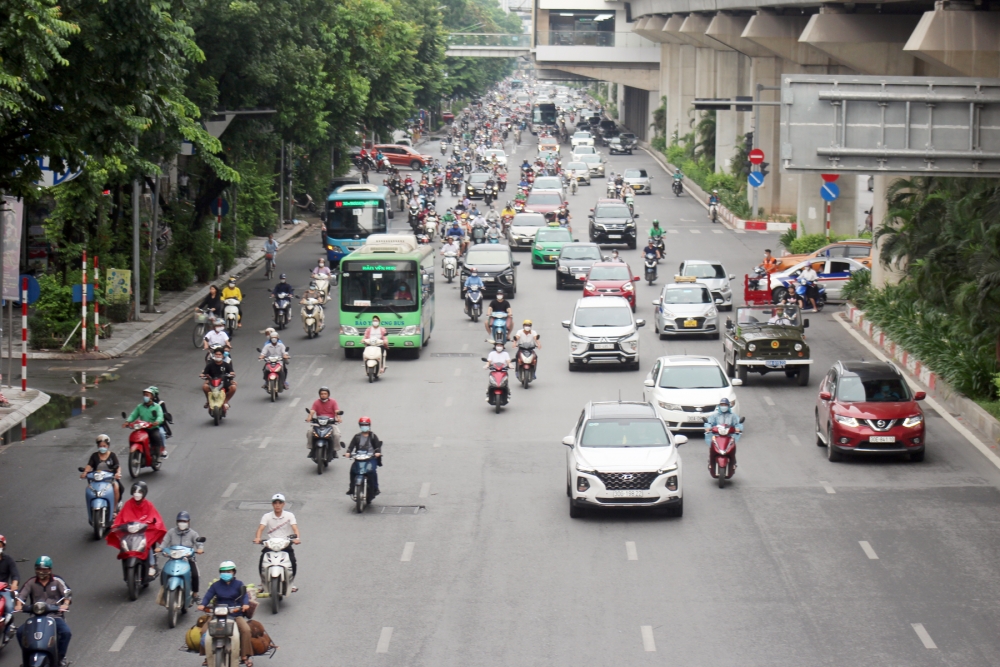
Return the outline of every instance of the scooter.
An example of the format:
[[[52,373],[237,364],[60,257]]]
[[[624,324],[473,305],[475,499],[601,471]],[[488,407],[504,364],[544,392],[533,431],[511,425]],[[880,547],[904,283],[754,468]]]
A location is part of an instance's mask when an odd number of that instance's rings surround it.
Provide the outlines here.
[[[319,332],[318,328],[319,318],[319,314],[322,310],[319,300],[312,298],[308,298],[303,305],[302,311],[303,317],[303,324],[307,338],[311,339],[317,336]]]
[[[115,473],[106,471],[92,471],[85,476],[88,482],[85,495],[88,511],[88,518],[96,540],[103,539],[112,525],[117,510],[114,500]],[[79,471],[83,472],[84,468],[80,466]]]
[[[508,332],[507,325],[507,312],[499,312],[497,313],[492,313],[491,328],[491,332],[494,338],[490,342],[494,344],[498,342],[506,344]]]
[[[267,375],[267,379],[265,384],[265,388],[270,397],[271,402],[275,402],[279,393],[281,393],[284,389],[283,377],[284,361],[281,356],[268,356],[265,360],[265,368]]]
[[[160,450],[153,451],[146,429],[153,428],[149,422],[137,420],[130,423],[126,422],[124,426],[133,430],[129,435],[129,452],[128,465],[130,477],[136,479],[142,467],[149,467],[156,471],[160,469]],[[122,412],[123,419],[127,419],[126,413]]]
[[[524,389],[528,389],[530,382],[534,380],[535,369],[537,362],[537,354],[535,348],[529,348],[519,347],[516,356],[516,375],[518,380],[522,385]]]
[[[232,338],[239,324],[239,311],[240,299],[231,298],[224,301],[224,319],[229,337]]]
[[[499,244],[501,239],[501,234],[499,229],[495,226],[491,226],[487,231],[487,242],[490,244]]]
[[[651,287],[657,278],[657,258],[648,256],[644,259],[645,277]]]
[[[8,584],[5,582],[0,582],[0,650],[12,639],[16,636],[16,628],[13,619],[14,608],[13,607],[13,596],[17,595],[15,591],[8,590]],[[2,594],[6,592],[11,596],[10,608],[8,608],[7,598]]]
[[[664,258],[666,254],[664,241],[662,235],[658,237],[649,236],[654,242],[654,247],[659,251],[658,260]]]
[[[370,477],[376,472],[377,460],[372,451],[365,450],[356,452],[350,473],[353,480],[354,493],[353,497],[356,504],[357,513],[362,513],[375,497],[375,483]]]
[[[289,546],[294,539],[298,539],[297,534],[289,537],[275,537],[267,540],[263,543],[266,549],[263,556],[260,573],[262,581],[271,601],[272,613],[278,613],[282,598],[288,595],[290,587],[294,578],[292,564],[289,554],[283,550]]]
[[[607,196],[610,198],[616,198],[617,189],[613,181],[609,181],[607,185]]]
[[[54,604],[49,604],[43,601],[38,601],[31,605],[30,611],[22,606],[22,610],[31,615],[29,619],[23,624],[21,649],[22,655],[22,665],[32,667],[54,667],[59,666],[57,625],[52,615],[60,612],[60,605],[70,596],[71,592],[68,588],[64,597]],[[22,600],[22,605],[28,604]]]
[[[324,274],[314,274],[310,277],[316,284],[318,290],[322,292],[323,296],[321,303],[325,303],[329,295],[329,291],[331,283],[331,276]]]
[[[473,285],[466,290],[465,299],[465,313],[469,315],[473,322],[477,322],[482,313],[483,296],[481,289],[478,285]]]
[[[382,341],[375,341],[371,339],[366,339],[363,354],[363,358],[366,374],[370,383],[380,379],[381,372],[383,348]]]
[[[192,595],[192,567],[190,559],[195,553],[194,549],[183,546],[176,545],[166,548],[164,552],[168,559],[161,572],[161,583],[170,628],[176,627],[180,614],[187,614],[187,608],[193,604]],[[199,537],[196,541],[200,545],[206,541],[206,537]]]
[[[710,431],[713,435],[711,439],[711,461],[709,465],[709,470],[712,477],[717,479],[719,488],[724,488],[725,481],[731,478],[735,472],[735,467],[730,463],[735,453],[738,432],[732,427],[719,424],[712,427]],[[746,419],[741,417],[740,424]]]
[[[294,294],[281,292],[274,296],[274,302],[273,306],[275,327],[279,330],[285,329],[290,320],[290,313],[291,299]]]
[[[489,388],[488,401],[490,405],[494,406],[496,414],[500,413],[502,407],[507,405],[509,398],[508,369],[506,365],[493,363],[489,369]],[[484,356],[483,361],[488,361]]]
[[[229,615],[230,611],[228,606],[218,605],[211,609],[211,617],[208,622],[208,629],[207,634],[211,641],[211,647],[206,647],[206,653],[211,652],[215,667],[229,667],[232,657],[233,639],[235,632],[235,622]]]
[[[122,563],[124,577],[127,587],[129,600],[134,601],[138,598],[139,592],[145,585],[146,577],[149,564],[147,558],[153,545],[147,544],[146,536],[147,524],[142,522],[132,522],[118,526],[113,529],[123,533],[120,540],[118,558]]]
[[[681,196],[683,189],[682,182],[678,179],[674,179],[672,186],[672,191],[677,197]]]
[[[475,245],[481,244],[485,243],[486,239],[486,234],[487,230],[483,225],[479,224],[480,225],[474,225],[471,231],[472,240]]]
[[[226,417],[227,412],[224,407],[227,399],[227,393],[222,378],[209,378],[208,411],[214,422],[214,425],[218,426],[222,419]]]
[[[336,445],[334,435],[336,421],[331,417],[317,416],[311,420],[312,428],[312,446],[310,457],[316,462],[318,474],[322,474],[324,469],[328,467],[330,460],[337,457]],[[338,411],[337,415],[342,415],[344,411]],[[306,413],[311,411],[306,407]]]
[[[630,210],[630,214],[634,214],[634,197],[630,195],[625,197],[625,202]]]
[[[448,283],[452,283],[457,271],[457,254],[450,252],[444,254],[443,265],[443,269],[444,275]]]

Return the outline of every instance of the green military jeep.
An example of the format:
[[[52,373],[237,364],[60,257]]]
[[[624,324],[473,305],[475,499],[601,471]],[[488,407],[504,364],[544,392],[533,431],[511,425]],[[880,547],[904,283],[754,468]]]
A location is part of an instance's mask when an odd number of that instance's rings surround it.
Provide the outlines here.
[[[783,371],[788,378],[797,378],[799,386],[806,386],[809,380],[810,352],[804,336],[804,329],[810,325],[808,319],[803,321],[798,307],[775,305],[776,306],[738,308],[735,323],[727,318],[723,345],[725,366],[729,377],[740,379],[745,385],[749,371],[764,374],[774,371]]]

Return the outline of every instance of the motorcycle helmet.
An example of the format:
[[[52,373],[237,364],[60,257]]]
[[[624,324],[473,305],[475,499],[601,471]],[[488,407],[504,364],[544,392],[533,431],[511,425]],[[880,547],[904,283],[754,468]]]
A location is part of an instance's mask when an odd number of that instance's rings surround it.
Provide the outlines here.
[[[325,386],[321,386],[318,391],[318,394],[323,394],[321,393],[325,392],[329,395],[331,394],[329,387]]]
[[[726,406],[730,406],[731,404],[728,398],[724,397],[720,399],[719,404],[721,406],[725,405]]]
[[[523,326],[528,326],[528,327],[532,326],[533,322],[529,319],[525,319],[523,322]]]
[[[182,511],[177,514],[176,519],[177,522],[184,521],[188,521],[189,523],[191,517],[189,513],[185,511]]]
[[[283,273],[279,275],[279,279],[282,281],[288,280],[287,279],[287,274]]]
[[[6,538],[1,533],[0,535],[0,549],[1,549],[6,546]]]
[[[226,572],[230,572],[235,574],[236,570],[236,566],[234,562],[230,561],[225,561],[220,564],[219,569],[220,573]]]
[[[36,570],[41,569],[46,569],[51,570],[53,566],[53,562],[51,558],[44,555],[37,558],[34,566]]]
[[[145,499],[148,494],[148,486],[144,481],[140,480],[133,483],[130,490],[130,494],[134,496],[137,493],[141,493],[143,499]]]
[[[370,418],[366,416],[361,416],[363,417],[360,417],[358,422],[359,426],[364,425],[370,426],[371,424],[371,420]]]
[[[499,289],[500,290],[497,290],[496,295],[498,298],[504,296],[504,291],[501,289]]]
[[[317,290],[318,286],[316,282],[314,281],[310,281],[309,285],[309,289],[312,290]]]
[[[110,444],[110,437],[106,434],[99,434],[96,438],[96,443],[99,447],[102,442]]]
[[[659,222],[658,219],[654,219],[652,222],[653,227],[657,227],[659,226]]]

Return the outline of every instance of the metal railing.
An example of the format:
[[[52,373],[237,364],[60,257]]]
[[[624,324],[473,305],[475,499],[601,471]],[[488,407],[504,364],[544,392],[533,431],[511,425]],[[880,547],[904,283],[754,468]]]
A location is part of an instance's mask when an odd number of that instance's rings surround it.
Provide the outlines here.
[[[577,31],[563,30],[565,31],[541,31],[537,33],[537,45],[542,46],[586,46],[609,47],[645,48],[658,48],[659,44],[650,41],[633,32]]]
[[[452,33],[448,35],[446,46],[451,47],[519,48],[526,49],[531,47],[531,34],[498,34],[476,33]]]

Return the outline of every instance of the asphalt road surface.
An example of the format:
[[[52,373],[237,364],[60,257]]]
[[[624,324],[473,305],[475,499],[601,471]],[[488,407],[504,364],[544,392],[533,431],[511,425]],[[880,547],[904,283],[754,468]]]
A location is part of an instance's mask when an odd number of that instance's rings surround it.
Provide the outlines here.
[[[189,321],[119,368],[121,379],[87,393],[95,405],[60,429],[10,447],[0,457],[0,529],[26,574],[37,554],[48,553],[73,589],[71,660],[84,667],[200,665],[201,657],[180,651],[184,629],[169,630],[153,586],[130,604],[114,550],[90,536],[76,467],[84,464],[98,432],[109,432],[120,455],[127,445],[119,413],[135,406],[145,385],[157,384],[176,419],[170,457],[160,473],[142,473],[168,525],[180,509],[193,513],[193,527],[208,538],[201,566],[205,582],[221,560],[234,560],[241,580],[255,582],[259,549],[250,540],[273,492],[285,493],[302,531],[298,587],[276,617],[264,606],[257,612],[280,649],[269,664],[302,667],[409,665],[432,667],[673,664],[706,667],[902,666],[993,666],[1000,664],[997,469],[931,409],[928,413],[928,452],[923,464],[878,458],[830,464],[813,441],[813,409],[819,379],[834,360],[872,356],[833,320],[834,307],[810,318],[809,338],[815,361],[810,387],[798,388],[781,374],[755,376],[737,392],[746,424],[738,473],[724,491],[717,488],[705,468],[706,448],[698,437],[684,446],[686,511],[680,520],[644,513],[606,513],[570,520],[565,495],[565,449],[560,443],[588,400],[642,400],[644,377],[659,354],[721,354],[721,341],[681,338],[660,342],[649,325],[641,331],[641,372],[611,369],[567,371],[568,342],[560,321],[569,317],[578,293],[555,290],[553,271],[531,270],[528,253],[521,253],[514,321],[530,317],[543,338],[538,379],[527,391],[514,386],[512,404],[499,416],[485,403],[485,330],[463,315],[458,286],[438,281],[434,336],[419,360],[390,357],[384,380],[369,385],[360,360],[346,360],[336,344],[336,311],[319,338],[306,341],[297,317],[282,337],[292,350],[291,388],[274,405],[260,388],[259,333],[271,323],[268,288],[260,269],[243,279],[245,323],[234,340],[239,387],[228,419],[217,428],[208,420],[199,388],[203,354],[193,348]],[[609,158],[612,169],[639,165],[655,175],[653,195],[636,197],[642,244],[654,216],[667,229],[667,256],[657,288],[638,283],[638,317],[652,318],[651,300],[682,259],[719,260],[740,276],[758,262],[765,247],[777,249],[777,233],[737,233],[709,222],[703,206],[669,192],[668,177],[647,154]],[[347,490],[348,463],[338,459],[322,477],[306,457],[304,410],[326,384],[345,411],[345,438],[364,414],[385,443],[380,497],[364,515],[355,515]],[[301,289],[321,251],[316,230],[281,250],[277,265]],[[72,369],[119,366],[95,363],[37,362],[31,370],[40,389],[68,393]],[[586,213],[605,188],[599,179],[570,198],[577,238],[586,240]],[[15,646],[0,653],[0,667],[19,665]],[[623,252],[634,270],[642,270],[637,250]],[[527,134],[511,165],[530,152]]]

